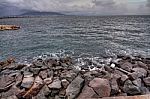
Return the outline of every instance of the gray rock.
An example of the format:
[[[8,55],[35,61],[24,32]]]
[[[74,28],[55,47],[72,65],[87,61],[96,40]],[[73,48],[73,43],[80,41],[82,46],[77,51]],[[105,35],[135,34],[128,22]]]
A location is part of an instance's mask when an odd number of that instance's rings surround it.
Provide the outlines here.
[[[131,63],[127,62],[126,62],[122,64],[121,63],[120,67],[125,70],[130,72],[132,69],[133,65]]]
[[[141,92],[140,88],[132,84],[133,83],[129,80],[127,80],[124,85],[123,87],[123,91],[128,94],[131,95],[136,95],[141,94]]]
[[[74,99],[78,96],[81,89],[83,85],[84,81],[84,79],[79,76],[77,76],[70,84],[67,88],[66,91],[66,96],[70,99]]]
[[[120,80],[123,85],[125,81],[129,79],[130,78],[126,75],[122,75]]]
[[[138,86],[139,87],[143,86],[142,85],[142,81],[139,77],[139,79],[137,79],[133,81],[132,81],[134,85]]]
[[[111,92],[111,88],[108,80],[106,79],[98,78],[94,78],[91,82],[90,80],[89,86],[92,87],[97,94],[97,96],[98,94],[100,98],[105,97],[109,97]]]
[[[53,78],[51,77],[52,78],[48,78],[44,79],[44,83],[48,85],[52,83],[53,82]]]
[[[61,87],[61,81],[59,79],[55,79],[52,83],[47,86],[51,89],[60,89]]]
[[[150,77],[147,77],[143,79],[144,82],[146,86],[150,86]]]
[[[24,71],[23,75],[25,75],[23,76],[27,78],[28,77],[33,77],[33,73],[26,71]]]
[[[60,76],[60,79],[66,79],[70,82],[78,75],[73,71],[71,70],[69,71],[63,71]]]
[[[150,94],[150,90],[149,92],[148,88],[144,87],[139,88],[141,89],[141,93],[142,95],[149,94]]]
[[[35,75],[37,75],[39,73],[40,69],[41,68],[30,68],[30,71]]]
[[[144,77],[147,75],[147,71],[145,69],[141,68],[134,68],[131,70],[135,71],[133,73],[129,74],[129,77],[134,80],[139,78]]]
[[[44,66],[45,65],[42,59],[37,59],[37,60],[33,62],[33,64],[35,67],[39,67],[40,68]]]
[[[116,79],[112,79],[110,82],[111,90],[111,94],[113,95],[119,93],[119,87],[117,82]]]
[[[144,63],[140,61],[137,62],[137,63],[139,67],[143,68],[147,70],[148,70],[148,68],[147,64]]]
[[[23,88],[27,88],[28,89],[33,85],[34,81],[34,77],[24,77],[21,85]]]
[[[66,79],[62,79],[64,80],[61,80],[61,83],[64,89],[65,88],[66,89],[68,87],[69,83]]]

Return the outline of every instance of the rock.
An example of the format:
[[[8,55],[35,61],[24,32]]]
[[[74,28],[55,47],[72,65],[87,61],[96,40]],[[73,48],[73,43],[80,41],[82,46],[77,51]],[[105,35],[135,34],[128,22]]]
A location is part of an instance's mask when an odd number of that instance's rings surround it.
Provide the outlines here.
[[[134,85],[138,86],[139,87],[143,86],[142,85],[142,81],[139,77],[139,79],[137,79],[133,81],[132,81]]]
[[[139,67],[143,68],[147,70],[148,70],[148,68],[147,64],[144,63],[140,61],[137,62],[137,63]]]
[[[119,93],[119,87],[117,82],[116,79],[112,79],[110,82],[111,90],[111,95],[113,95]]]
[[[35,99],[48,99],[46,98],[51,92],[46,84],[45,86],[43,86],[39,93],[34,97],[32,98]]]
[[[73,71],[71,70],[69,71],[63,71],[60,76],[60,79],[66,79],[70,82],[78,75]]]
[[[146,86],[150,86],[150,77],[147,77],[143,79],[144,82]]]
[[[54,59],[48,59],[44,61],[49,68],[51,68],[51,67],[59,65],[60,64],[56,62],[58,61]]]
[[[126,75],[122,75],[120,80],[123,85],[125,81],[129,79],[130,78]]]
[[[133,73],[129,74],[129,77],[134,80],[139,78],[144,77],[147,75],[147,71],[145,69],[141,68],[134,68],[131,70],[135,71]]]
[[[48,85],[52,83],[53,82],[53,78],[51,77],[52,78],[48,78],[44,79],[44,83]]]
[[[21,87],[29,89],[29,87],[30,89],[34,82],[34,77],[27,77],[23,78],[23,80],[21,86]]]
[[[68,99],[74,99],[78,96],[81,89],[83,85],[84,81],[84,79],[79,76],[77,76],[70,84],[67,88],[66,91],[66,95]]]
[[[16,83],[16,85],[20,85],[23,79],[23,75],[20,73],[15,77]]]
[[[68,87],[69,83],[66,79],[62,79],[64,80],[61,80],[61,83],[64,89],[65,88],[66,89]]]
[[[108,80],[106,79],[98,78],[94,78],[89,84],[89,86],[93,88],[95,92],[100,96],[98,97],[109,97],[110,96],[111,88]]]
[[[16,96],[17,94],[21,92],[22,91],[15,86],[13,86],[7,91],[2,93],[2,98],[3,98],[7,99],[5,98],[11,96]]]
[[[30,68],[30,71],[35,75],[37,75],[41,69],[39,68]]]
[[[67,90],[63,88],[63,90],[62,88],[59,92],[59,97],[65,98],[66,91]]]
[[[33,77],[33,73],[26,71],[25,70],[23,74],[24,76],[24,77],[28,78],[29,77]]]
[[[133,83],[129,80],[127,80],[124,85],[123,87],[123,91],[128,94],[131,95],[136,95],[141,94],[141,92],[140,88],[132,84]]]
[[[0,77],[0,93],[4,91],[6,91],[13,85],[14,85],[15,80],[14,77],[6,76],[4,76],[4,75]]]
[[[59,89],[52,89],[51,94],[50,96],[54,97],[59,94]]]
[[[36,67],[40,68],[44,66],[45,65],[42,59],[37,59],[37,60],[33,62],[33,65]]]
[[[122,64],[121,63],[120,67],[125,70],[130,72],[132,69],[133,65],[131,63],[127,62],[126,62]]]
[[[92,88],[85,85],[83,89],[82,90],[82,91],[78,97],[77,99],[85,99],[94,98],[96,97],[92,97],[96,94]]]
[[[139,88],[141,89],[141,93],[142,95],[149,94],[150,94],[149,90],[147,89],[149,88],[143,87]]]
[[[48,75],[47,70],[43,70],[45,71],[40,71],[39,76],[43,79],[47,78]]]
[[[51,89],[60,89],[61,87],[61,81],[59,79],[55,79],[52,83],[47,86]]]
[[[12,96],[7,97],[7,99],[19,99],[14,95]]]

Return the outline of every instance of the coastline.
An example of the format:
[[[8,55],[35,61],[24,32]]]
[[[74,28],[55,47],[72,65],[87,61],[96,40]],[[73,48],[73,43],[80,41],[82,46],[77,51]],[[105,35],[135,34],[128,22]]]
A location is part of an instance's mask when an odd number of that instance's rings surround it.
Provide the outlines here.
[[[0,63],[0,87],[1,99],[9,98],[14,99],[50,99],[61,99],[59,98],[68,99],[81,99],[94,98],[111,99],[110,96],[113,99],[130,99],[134,98],[138,99],[149,98],[150,96],[146,94],[150,93],[149,89],[150,85],[150,58],[145,58],[140,56],[136,56],[118,55],[116,59],[111,61],[107,64],[103,65],[97,64],[93,61],[88,61],[87,66],[79,66],[78,64],[74,64],[72,59],[69,57],[57,58],[53,58],[43,59],[39,58],[33,61],[30,65],[22,64],[15,62],[15,60],[11,58],[7,60]],[[142,95],[144,96],[137,96]]]

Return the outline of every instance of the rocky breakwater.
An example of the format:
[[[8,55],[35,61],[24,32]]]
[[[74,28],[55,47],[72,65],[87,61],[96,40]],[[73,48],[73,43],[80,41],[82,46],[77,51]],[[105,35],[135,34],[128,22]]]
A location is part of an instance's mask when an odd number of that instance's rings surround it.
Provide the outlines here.
[[[7,30],[16,30],[20,29],[20,26],[12,25],[0,25],[0,31]]]
[[[118,56],[118,58],[114,60],[111,60],[109,64],[100,66],[95,65],[96,69],[92,70],[82,66],[80,70],[76,69],[77,66],[72,63],[72,59],[70,57],[66,57],[57,59],[51,58],[43,60],[44,59],[38,59],[34,61],[31,65],[20,64],[16,63],[14,59],[9,59],[6,61],[0,62],[0,98],[3,99],[84,99],[91,98],[114,99],[150,99],[150,95],[145,95],[150,93],[150,59],[148,58],[137,57],[123,56]]]

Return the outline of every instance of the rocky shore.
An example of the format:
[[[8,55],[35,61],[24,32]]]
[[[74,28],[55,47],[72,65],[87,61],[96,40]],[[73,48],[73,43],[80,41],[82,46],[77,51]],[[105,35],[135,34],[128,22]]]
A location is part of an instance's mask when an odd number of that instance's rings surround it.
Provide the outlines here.
[[[138,56],[132,57],[123,55],[119,55],[115,60],[111,60],[107,65],[94,64],[93,67],[88,68],[85,66],[79,68],[81,69],[77,69],[78,66],[74,65],[70,57],[66,57],[57,59],[53,58],[45,59],[38,59],[34,61],[29,65],[22,64],[16,63],[14,59],[9,59],[5,61],[0,62],[0,99],[84,99],[91,98],[114,99],[150,99],[150,95],[145,95],[150,93],[150,58],[145,58]],[[93,63],[90,60],[88,63],[89,64]]]
[[[20,29],[20,27],[15,25],[0,25],[0,31],[7,30],[16,30]]]

